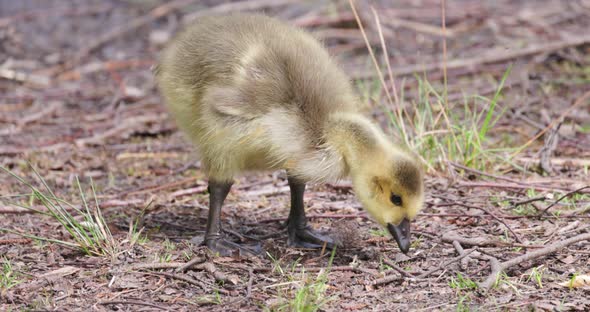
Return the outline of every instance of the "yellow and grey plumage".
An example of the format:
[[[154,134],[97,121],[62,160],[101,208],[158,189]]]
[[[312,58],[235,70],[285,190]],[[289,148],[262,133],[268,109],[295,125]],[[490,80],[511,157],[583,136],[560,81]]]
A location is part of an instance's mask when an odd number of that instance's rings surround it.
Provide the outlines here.
[[[230,181],[243,171],[286,169],[292,177],[305,182],[323,182],[351,175],[357,196],[370,213],[381,225],[398,224],[403,218],[412,220],[423,205],[422,169],[412,154],[392,144],[382,131],[360,113],[360,105],[347,77],[317,40],[306,32],[269,17],[258,15],[237,14],[228,16],[204,17],[177,36],[163,52],[156,73],[158,84],[168,106],[178,125],[195,144],[205,170],[211,179],[218,181]],[[391,204],[391,193],[404,199],[399,206]]]

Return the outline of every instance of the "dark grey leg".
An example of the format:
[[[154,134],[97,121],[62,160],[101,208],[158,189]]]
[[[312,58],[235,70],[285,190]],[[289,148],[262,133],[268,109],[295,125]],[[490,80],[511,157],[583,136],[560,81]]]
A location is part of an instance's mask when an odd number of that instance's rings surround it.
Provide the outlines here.
[[[288,221],[288,234],[289,232],[288,244],[293,247],[312,248],[322,248],[324,244],[330,249],[334,247],[334,241],[329,237],[316,233],[307,223],[305,213],[303,196],[306,187],[305,183],[297,180],[296,178],[288,177],[288,182],[290,187],[291,197],[291,206]]]
[[[221,212],[223,203],[229,192],[233,184],[232,182],[221,182],[209,181],[208,189],[210,198],[209,203],[209,210],[207,226],[206,231],[206,241],[218,238],[222,235],[221,226]]]
[[[209,211],[206,231],[205,236],[205,244],[210,249],[218,253],[223,256],[232,256],[235,252],[239,252],[241,254],[256,254],[260,251],[245,246],[241,246],[238,244],[226,239],[222,231],[221,222],[221,212],[223,203],[229,192],[233,183],[231,182],[218,182],[210,180],[208,187],[210,196],[209,207]]]

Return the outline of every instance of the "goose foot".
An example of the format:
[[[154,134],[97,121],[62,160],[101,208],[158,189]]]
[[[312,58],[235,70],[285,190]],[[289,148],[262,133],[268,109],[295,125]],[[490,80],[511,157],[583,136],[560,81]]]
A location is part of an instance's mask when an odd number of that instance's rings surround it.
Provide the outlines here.
[[[328,249],[332,249],[335,247],[335,243],[333,239],[328,236],[321,234],[314,230],[309,226],[302,227],[298,228],[294,226],[289,226],[289,231],[288,245],[292,247],[305,248],[323,248],[324,244]]]
[[[212,251],[219,254],[221,256],[227,257],[230,256],[256,256],[261,254],[263,250],[259,243],[245,244],[239,244],[232,241],[223,236],[215,236],[213,237],[209,237],[205,239],[205,245]]]

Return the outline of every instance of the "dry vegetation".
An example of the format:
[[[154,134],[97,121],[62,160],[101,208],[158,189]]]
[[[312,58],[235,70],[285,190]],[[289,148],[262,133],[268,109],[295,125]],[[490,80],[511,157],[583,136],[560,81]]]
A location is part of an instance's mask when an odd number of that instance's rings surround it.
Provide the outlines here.
[[[115,310],[119,311],[272,310],[282,311],[351,310],[548,310],[590,310],[590,64],[590,2],[585,0],[496,1],[440,0],[402,1],[356,1],[354,11],[348,1],[247,1],[191,0],[162,1],[0,0],[0,167],[0,291],[0,310]],[[311,187],[305,198],[315,226],[333,232],[345,245],[334,252],[288,249],[283,225],[288,209],[288,187],[283,173],[252,174],[239,179],[228,198],[224,214],[229,234],[241,241],[262,240],[266,254],[258,258],[219,258],[189,240],[203,234],[207,212],[206,181],[187,143],[168,118],[155,89],[150,69],[163,45],[183,25],[201,16],[245,10],[263,11],[310,30],[323,40],[355,82],[367,110],[392,136],[419,152],[429,172],[427,204],[414,226],[412,251],[404,257],[393,240],[364,214],[347,181]]]

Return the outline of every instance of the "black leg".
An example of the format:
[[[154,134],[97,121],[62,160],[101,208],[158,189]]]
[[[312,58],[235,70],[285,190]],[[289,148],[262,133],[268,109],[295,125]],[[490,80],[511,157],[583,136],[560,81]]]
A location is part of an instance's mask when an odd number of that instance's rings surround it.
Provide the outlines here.
[[[209,181],[208,189],[210,198],[209,203],[209,210],[207,227],[206,232],[206,240],[218,238],[222,235],[221,226],[221,212],[223,203],[229,192],[233,184],[232,182],[223,182],[221,183],[213,181]]]
[[[306,186],[304,182],[298,181],[296,178],[288,177],[288,181],[291,193],[291,206],[288,221],[288,229],[289,237],[288,242],[290,246],[306,248],[322,248],[324,244],[330,249],[334,247],[334,241],[329,237],[316,233],[307,223],[303,197]]]
[[[225,237],[222,231],[221,222],[221,212],[223,203],[229,192],[233,183],[231,182],[218,182],[210,180],[208,187],[210,196],[209,211],[204,243],[212,250],[223,256],[232,256],[235,252],[239,252],[241,254],[256,254],[260,252],[259,247],[254,246],[252,247],[242,246],[227,239]]]

